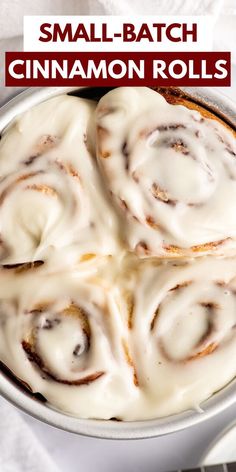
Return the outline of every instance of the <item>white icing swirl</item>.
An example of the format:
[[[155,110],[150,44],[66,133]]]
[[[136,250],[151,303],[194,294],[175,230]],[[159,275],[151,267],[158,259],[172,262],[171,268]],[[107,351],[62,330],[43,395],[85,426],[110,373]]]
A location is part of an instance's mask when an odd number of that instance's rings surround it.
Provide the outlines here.
[[[215,253],[224,254],[226,249],[235,248],[236,228],[236,213],[233,203],[236,198],[236,148],[234,134],[220,123],[202,116],[198,111],[189,109],[183,106],[170,104],[159,94],[147,88],[119,88],[110,92],[100,100],[97,110],[97,143],[99,163],[103,171],[107,187],[126,218],[126,236],[130,249],[137,250],[140,255],[171,256],[192,256]]]
[[[40,392],[54,407],[83,418],[116,418],[126,420],[151,419],[194,408],[233,379],[236,374],[235,358],[236,352],[236,259],[197,259],[193,262],[161,265],[154,261],[141,262],[129,255],[124,258],[103,263],[92,278],[84,279],[78,271],[48,276],[43,265],[35,274],[26,273],[15,275],[5,270],[0,271],[0,357],[3,363],[22,381],[29,385],[33,392]]]
[[[140,405],[140,414],[135,409],[128,418],[135,420],[137,415],[143,419],[165,416],[185,410],[197,408],[205,400],[232,380],[236,375],[236,366],[232,361],[236,356],[236,259],[228,259],[198,258],[193,261],[184,263],[160,265],[156,262],[139,266],[139,275],[134,287],[134,304],[130,345],[130,351],[136,367],[139,384],[144,393],[144,400]]]
[[[126,326],[121,322],[116,295],[109,283],[102,283],[95,279],[89,280],[81,280],[81,275],[74,272],[48,276],[42,267],[36,274],[32,275],[28,272],[14,276],[11,272],[4,270],[0,271],[0,359],[20,380],[25,382],[35,392],[40,392],[51,405],[64,411],[82,417],[103,418],[108,419],[126,411],[131,405],[137,394],[137,387],[134,382],[134,368],[127,362],[126,341]]]
[[[234,136],[225,126],[182,106],[168,104],[162,96],[146,88],[119,88],[103,97],[97,107],[97,156],[103,175],[99,173],[95,156],[95,106],[92,102],[69,96],[60,96],[39,105],[18,118],[2,135],[0,148],[0,362],[31,391],[43,395],[49,404],[67,413],[83,418],[134,420],[153,419],[196,407],[235,377],[236,333],[236,258],[204,258],[180,259],[175,263],[162,257],[226,253],[236,247],[236,214],[233,203],[236,197],[236,153]],[[109,191],[122,212],[112,207],[109,197]],[[141,259],[143,255],[163,258]]]
[[[92,115],[95,107],[92,102],[68,96],[59,96],[39,105],[24,114],[3,134],[0,145],[0,264],[16,264],[39,260],[48,261],[53,260],[53,265],[58,264],[60,259],[66,265],[88,259],[98,255],[108,255],[116,252],[118,245],[116,219],[101,187],[100,178],[90,151],[93,145],[91,141],[92,125]],[[105,220],[108,231],[104,232]]]

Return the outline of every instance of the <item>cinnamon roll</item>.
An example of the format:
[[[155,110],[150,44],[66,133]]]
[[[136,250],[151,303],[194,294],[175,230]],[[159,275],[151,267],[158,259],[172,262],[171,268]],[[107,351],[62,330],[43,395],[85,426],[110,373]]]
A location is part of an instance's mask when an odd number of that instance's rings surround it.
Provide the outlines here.
[[[135,88],[122,87],[111,91],[100,100],[97,109],[97,152],[99,164],[103,172],[104,181],[123,219],[125,237],[129,249],[137,252],[139,256],[176,257],[182,256],[223,255],[228,251],[236,251],[236,215],[234,203],[236,196],[236,146],[234,132],[205,110],[192,104],[186,108],[187,100],[178,99],[173,96],[169,102],[160,94],[145,87]]]
[[[236,258],[198,258],[192,261],[162,264],[155,261],[151,263],[145,262],[139,269],[139,275],[136,282],[132,324],[130,349],[138,367],[139,384],[145,393],[145,401],[140,408],[139,418],[147,418],[161,417],[190,409],[201,408],[201,403],[236,377],[236,365],[232,360],[236,358]],[[134,420],[138,411],[133,411]]]
[[[195,408],[201,408],[202,402],[229,383],[236,375],[236,303],[236,173],[236,154],[235,135],[229,127],[202,108],[174,95],[145,88],[118,88],[106,94],[97,105],[86,99],[63,95],[41,104],[21,116],[3,132],[0,144],[0,368],[35,397],[48,403],[51,407],[81,418],[117,419],[131,421],[157,418]],[[205,255],[225,257],[195,257]]]
[[[202,402],[229,383],[236,375],[235,359],[236,355],[236,259],[199,258],[192,261],[162,264],[155,260],[141,262],[126,256],[118,268],[116,263],[106,263],[96,276],[85,278],[78,272],[48,275],[43,265],[33,276],[28,272],[16,274],[4,270],[0,270],[0,360],[22,384],[53,407],[82,418],[114,418],[133,421],[166,416],[190,409],[201,409]]]
[[[82,418],[99,418],[124,417],[138,393],[137,383],[134,379],[134,369],[127,345],[127,331],[120,318],[117,297],[109,283],[103,283],[98,279],[82,279],[80,273],[73,272],[48,276],[43,267],[35,276],[27,272],[13,276],[12,272],[0,271],[0,360],[23,385],[42,398],[55,408]]]
[[[66,95],[54,98],[33,108],[21,116],[7,129],[3,132],[0,144],[0,264],[6,266],[52,260],[53,268],[61,261],[67,265],[89,261],[100,255],[104,256],[115,253],[118,245],[116,233],[116,220],[102,187],[93,155],[92,126],[94,107],[93,102]],[[108,231],[103,232],[105,223]]]

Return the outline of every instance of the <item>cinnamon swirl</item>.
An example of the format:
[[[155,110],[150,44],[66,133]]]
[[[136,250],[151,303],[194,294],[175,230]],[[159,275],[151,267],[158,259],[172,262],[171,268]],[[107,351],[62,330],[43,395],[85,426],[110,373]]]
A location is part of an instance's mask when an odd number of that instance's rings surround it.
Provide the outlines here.
[[[236,375],[236,368],[234,360],[236,356],[236,259],[197,258],[190,262],[161,264],[156,261],[140,263],[133,292],[132,325],[130,332],[130,348],[137,370],[139,388],[144,394],[139,407],[129,412],[129,419],[147,419],[166,416],[186,410],[201,408],[202,402],[229,383]],[[121,283],[126,285],[124,277]]]
[[[126,336],[126,327],[121,321],[117,296],[108,281],[104,284],[98,279],[82,279],[80,273],[72,272],[48,276],[43,266],[35,275],[28,272],[15,275],[8,271],[0,270],[0,359],[18,380],[35,394],[40,393],[49,404],[65,412],[85,418],[109,418],[125,414],[138,392],[137,383],[134,378],[134,367],[128,350]]]
[[[4,131],[0,144],[0,265],[8,265],[23,264],[41,260],[45,262],[52,260],[53,268],[61,261],[67,265],[89,261],[99,255],[113,254],[117,250],[116,222],[112,209],[103,191],[92,153],[92,125],[94,106],[93,102],[66,95],[54,98],[33,108],[18,118],[14,124]],[[108,232],[104,232],[105,222]]]
[[[229,250],[236,250],[236,214],[234,204],[236,197],[236,146],[233,132],[210,114],[189,108],[180,104],[182,99],[171,100],[169,104],[162,95],[145,87],[135,88],[121,87],[106,94],[99,102],[97,110],[97,151],[99,164],[103,172],[104,180],[113,200],[120,209],[123,219],[125,237],[130,250],[135,251],[141,256],[175,257],[184,256],[197,256],[210,254],[223,255]]]
[[[154,260],[140,262],[128,256],[124,258],[119,266],[114,262],[104,262],[103,268],[99,268],[96,276],[85,278],[78,272],[48,275],[43,265],[33,276],[28,272],[17,274],[4,270],[0,271],[0,358],[17,379],[35,394],[39,394],[53,407],[82,418],[117,418],[121,420],[142,420],[174,414],[189,409],[199,408],[202,402],[229,383],[236,375],[235,357],[236,353],[236,259],[199,258],[191,262],[161,264]]]
[[[0,144],[0,366],[31,394],[54,408],[81,418],[117,419],[131,421],[161,417],[201,406],[204,401],[236,377],[236,213],[236,153],[235,136],[231,129],[205,110],[167,92],[161,93],[145,88],[120,88],[107,93],[97,105],[89,100],[65,95],[47,101],[22,115],[3,132]]]

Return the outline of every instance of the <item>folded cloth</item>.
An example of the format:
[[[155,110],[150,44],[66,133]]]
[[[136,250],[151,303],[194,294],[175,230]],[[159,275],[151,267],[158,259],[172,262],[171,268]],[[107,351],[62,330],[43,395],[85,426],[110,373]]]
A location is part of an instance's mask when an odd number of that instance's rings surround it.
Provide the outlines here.
[[[111,14],[121,15],[128,14],[158,14],[169,15],[184,14],[189,15],[200,14],[217,14],[223,5],[233,4],[233,0],[148,0],[144,2],[143,0],[135,0],[131,1],[123,0],[87,0],[87,3],[83,0],[69,0],[66,2],[63,0],[43,0],[35,2],[31,0],[1,0],[0,33],[0,38],[10,37],[22,34],[23,24],[23,15],[56,15]]]
[[[31,0],[1,0],[0,31],[0,38],[12,37],[18,35],[22,35],[23,27],[23,15],[82,15],[86,14],[99,15],[103,14],[107,15],[111,14],[118,15],[141,14],[154,15],[174,15],[178,14],[187,15],[203,15],[201,14],[218,15],[220,11],[223,14],[231,14],[235,7],[234,0],[148,0],[144,2],[143,0],[133,0],[132,2],[125,0],[87,0],[87,3],[83,0],[69,0],[66,2],[63,0],[42,0],[35,2]]]
[[[83,0],[40,0],[36,1],[28,0],[0,0],[1,7],[0,24],[0,37],[3,38],[10,37],[22,34],[23,26],[23,15],[78,15],[89,14],[87,2]]]
[[[178,14],[185,15],[207,15],[218,14],[225,0],[149,0],[144,2],[143,0],[135,0],[131,2],[124,0],[101,0],[89,0],[89,4],[90,14],[108,14],[124,15],[135,14],[150,15],[154,14],[159,15],[174,15]]]
[[[60,472],[53,462],[48,454],[24,420],[22,415],[17,410],[11,406],[4,400],[0,398],[0,472],[40,472],[44,471],[49,472]]]

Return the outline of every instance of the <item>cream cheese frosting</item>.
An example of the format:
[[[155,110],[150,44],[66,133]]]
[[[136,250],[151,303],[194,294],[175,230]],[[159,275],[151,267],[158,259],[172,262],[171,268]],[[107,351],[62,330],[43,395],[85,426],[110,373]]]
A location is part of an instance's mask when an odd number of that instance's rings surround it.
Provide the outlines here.
[[[34,392],[40,392],[53,406],[66,412],[82,418],[115,418],[132,421],[160,417],[196,408],[206,399],[233,379],[236,374],[236,365],[232,360],[236,358],[236,260],[207,258],[181,263],[160,264],[154,260],[141,263],[128,255],[118,261],[104,262],[93,276],[86,279],[79,272],[73,271],[48,276],[43,266],[34,275],[27,272],[14,276],[4,269],[0,273],[0,356],[2,361],[19,378],[28,384]]]
[[[134,88],[122,87],[111,91],[100,100],[97,109],[97,146],[99,163],[103,172],[105,182],[124,217],[126,228],[126,239],[131,250],[136,250],[140,255],[169,256],[192,256],[214,253],[224,254],[226,249],[236,248],[236,215],[234,204],[236,197],[236,147],[234,134],[219,122],[202,116],[199,112],[180,105],[173,105],[167,102],[163,96],[154,91],[144,87]]]
[[[1,272],[0,295],[0,354],[2,362],[20,379],[27,383],[34,392],[40,392],[55,407],[72,414],[82,417],[103,418],[108,419],[115,415],[119,415],[127,405],[132,403],[137,394],[137,389],[133,381],[133,369],[127,361],[124,346],[126,346],[126,327],[121,321],[116,297],[109,283],[102,283],[98,280],[81,280],[81,275],[74,272],[47,276],[40,268],[36,276],[27,272],[14,277],[6,270]]]
[[[58,262],[58,251],[60,251],[60,259],[66,265],[88,259],[93,256],[114,254],[119,246],[116,219],[102,186],[92,152],[94,145],[92,140],[93,116],[95,105],[92,101],[84,100],[75,97],[64,95],[49,100],[33,108],[21,116],[3,133],[0,145],[0,264],[15,264],[38,260]],[[103,231],[106,224],[107,232]]]
[[[92,101],[64,95],[46,101],[20,116],[2,134],[0,145],[0,360],[26,388],[43,396],[51,407],[81,418],[116,419],[127,421],[152,419],[195,408],[236,377],[236,337],[236,216],[233,203],[236,196],[236,152],[234,135],[223,125],[181,105],[171,105],[158,93],[142,87],[116,89],[104,96],[97,105]],[[225,257],[196,257],[205,254]]]

